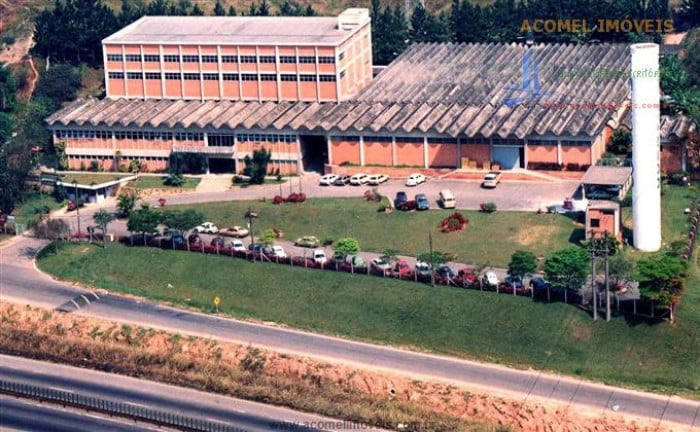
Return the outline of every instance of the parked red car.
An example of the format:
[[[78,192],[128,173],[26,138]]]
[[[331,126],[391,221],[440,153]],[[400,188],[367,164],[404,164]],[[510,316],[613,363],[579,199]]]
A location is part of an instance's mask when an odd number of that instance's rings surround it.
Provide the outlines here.
[[[413,272],[411,268],[405,260],[398,260],[395,264],[393,270],[393,274],[398,277],[403,278],[409,278],[413,276]]]
[[[69,201],[66,211],[70,212],[71,211],[75,211],[77,208],[78,207],[76,202],[74,201]]]

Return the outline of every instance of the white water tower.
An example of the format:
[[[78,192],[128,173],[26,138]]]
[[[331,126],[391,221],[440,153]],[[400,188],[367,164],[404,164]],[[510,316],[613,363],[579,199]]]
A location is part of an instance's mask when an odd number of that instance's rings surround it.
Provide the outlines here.
[[[651,43],[631,44],[632,124],[633,195],[633,243],[637,249],[648,252],[658,251],[661,246],[660,151],[660,116],[659,45]]]

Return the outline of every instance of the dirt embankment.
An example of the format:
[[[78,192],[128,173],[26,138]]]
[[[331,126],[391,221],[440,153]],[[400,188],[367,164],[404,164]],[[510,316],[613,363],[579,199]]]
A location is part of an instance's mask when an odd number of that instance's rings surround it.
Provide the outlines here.
[[[389,429],[397,429],[401,423],[407,431],[490,431],[501,430],[586,432],[599,431],[631,432],[672,430],[650,423],[626,421],[622,418],[605,417],[599,412],[586,413],[565,407],[536,405],[518,400],[510,400],[440,383],[426,382],[340,365],[334,365],[300,357],[296,357],[208,339],[182,336],[158,330],[137,327],[0,302],[0,352],[11,353],[111,371],[304,410],[371,424]]]

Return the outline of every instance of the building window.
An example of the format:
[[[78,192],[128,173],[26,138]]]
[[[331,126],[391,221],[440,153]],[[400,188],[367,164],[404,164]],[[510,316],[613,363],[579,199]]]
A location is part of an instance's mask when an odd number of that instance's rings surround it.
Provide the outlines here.
[[[260,77],[261,81],[276,81],[276,75],[274,74],[261,74]]]
[[[127,62],[141,62],[141,55],[137,54],[127,54],[125,57]]]
[[[123,58],[121,54],[107,54],[107,61],[114,62],[119,62],[123,61]]]
[[[145,78],[148,80],[159,80],[161,79],[161,75],[160,73],[146,72],[145,74]]]
[[[159,62],[160,60],[160,56],[158,55],[144,55],[144,62]]]
[[[214,73],[205,73],[204,75],[203,73],[203,78],[206,82],[208,80],[211,81],[216,81],[219,79],[218,74]]]
[[[274,54],[273,56],[260,56],[259,59],[260,63],[275,63],[276,61]]]
[[[223,74],[223,80],[226,81],[236,81],[239,79],[238,74],[233,73],[227,73]]]
[[[234,146],[234,134],[208,134],[208,146],[215,147]]]
[[[195,73],[185,73],[184,75],[184,79],[187,80],[199,80],[200,78],[199,74]]]
[[[441,137],[429,137],[428,139],[428,143],[433,144],[457,144],[457,139],[455,138]]]
[[[110,79],[124,79],[124,73],[120,72],[109,72],[108,76],[109,76]]]
[[[600,219],[598,218],[591,218],[590,220],[590,224],[591,228],[599,228],[600,226]]]
[[[321,82],[335,82],[336,80],[336,76],[334,75],[320,75],[320,77],[319,77]]]
[[[280,56],[280,63],[290,64],[291,63],[296,63],[296,56]]]
[[[256,56],[246,55],[242,55],[240,58],[240,62],[243,63],[256,63],[257,61]]]
[[[360,141],[360,137],[358,136],[331,136],[331,140],[334,142],[358,142]]]
[[[363,141],[370,142],[383,142],[388,143],[392,142],[392,137],[384,136],[365,136]]]
[[[292,74],[282,74],[281,77],[281,81],[295,81],[297,80],[296,75]]]
[[[244,81],[255,81],[258,79],[256,74],[241,74],[241,80]]]
[[[163,58],[164,58],[164,62],[173,63],[175,63],[179,62],[179,56],[177,55],[164,55]]]
[[[562,146],[588,146],[590,145],[590,141],[578,140],[562,140],[560,141]]]
[[[310,75],[306,74],[304,75],[300,75],[300,81],[303,82],[315,82],[316,80],[316,76],[314,75]]]
[[[424,142],[424,138],[420,137],[396,137],[396,142],[407,143],[422,143]]]
[[[537,139],[528,139],[527,142],[528,145],[549,146],[555,146],[559,145],[557,140]]]
[[[182,57],[182,61],[185,63],[198,63],[199,61],[199,59],[197,55],[183,55]]]
[[[335,58],[331,56],[319,56],[318,61],[321,64],[334,64],[335,62]]]
[[[339,61],[342,61],[345,57],[345,53],[343,52],[341,52],[338,57]]]
[[[222,57],[221,58],[223,63],[237,63],[238,60],[236,55],[222,55]]]
[[[299,63],[306,64],[311,64],[316,63],[316,58],[313,56],[299,56]]]
[[[167,73],[166,71],[165,75],[165,79],[168,80],[180,80],[181,78],[180,74],[178,73]]]
[[[128,72],[127,75],[127,79],[134,80],[138,80],[142,79],[142,74],[139,72]]]
[[[202,55],[202,63],[217,63],[218,61],[218,57],[215,55]]]

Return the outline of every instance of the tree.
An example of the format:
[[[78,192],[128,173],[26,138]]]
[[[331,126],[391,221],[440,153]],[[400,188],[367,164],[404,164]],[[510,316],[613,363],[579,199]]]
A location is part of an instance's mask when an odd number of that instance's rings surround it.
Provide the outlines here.
[[[203,214],[193,209],[189,209],[182,211],[166,211],[161,222],[167,226],[169,231],[174,231],[181,234],[201,224],[204,220]]]
[[[392,263],[398,260],[398,251],[397,251],[393,249],[386,249],[380,257],[380,258],[388,263]]]
[[[430,265],[434,268],[440,266],[438,265],[444,264],[448,261],[445,253],[437,251],[433,251],[432,254],[429,252],[424,252],[418,255],[417,260],[424,262]]]
[[[255,184],[263,184],[268,165],[271,159],[271,153],[264,148],[253,150],[253,157],[246,155],[244,159],[245,166],[243,172],[244,175],[250,177],[250,183]]]
[[[137,201],[139,197],[139,193],[136,191],[129,192],[120,194],[117,198],[117,208],[119,212],[120,217],[128,218],[133,210]]]
[[[658,303],[660,306],[669,308],[670,314],[670,321],[674,323],[675,317],[675,309],[681,298],[681,294],[685,291],[684,279],[687,268],[687,263],[680,258],[664,254],[656,254],[649,257],[641,259],[637,262],[637,278],[640,284],[640,291],[642,296]]]
[[[688,78],[688,74],[681,60],[676,56],[672,55],[670,56],[664,56],[661,61],[660,68],[660,81],[663,92],[667,95],[671,95],[687,86]]]
[[[10,112],[15,108],[17,84],[14,76],[9,70],[5,68],[3,63],[0,63],[0,111],[5,112]],[[1,145],[4,141],[0,141]]]
[[[50,110],[55,110],[59,108],[62,102],[71,101],[75,99],[81,86],[82,75],[79,69],[68,64],[54,64],[51,68],[42,75],[37,85],[35,92],[35,97],[45,99],[48,103]]]
[[[700,0],[683,0],[680,8],[681,14],[690,24],[695,26],[700,25]]]
[[[230,16],[236,16],[237,14],[237,12],[234,6],[233,5],[229,7],[227,15]]]
[[[161,222],[163,214],[164,213],[151,210],[148,205],[143,205],[140,209],[130,213],[127,223],[127,229],[131,232],[141,233],[143,235],[144,243],[145,245],[145,238],[147,234],[156,233],[158,226]]]
[[[590,258],[588,252],[583,248],[576,246],[571,246],[554,252],[545,260],[544,270],[549,280],[558,286],[570,289],[578,289],[584,281],[587,275]]]
[[[107,242],[106,233],[108,224],[112,222],[115,218],[113,214],[103,209],[101,209],[93,215],[93,220],[98,226],[102,232],[103,236],[103,245],[105,249],[107,246]]]
[[[614,131],[608,150],[615,154],[622,155],[626,155],[630,153],[632,143],[632,139],[630,131],[625,128],[621,127]]]
[[[629,258],[626,254],[621,253],[609,258],[609,277],[611,278],[613,286],[617,288],[621,287],[623,283],[631,278],[635,270],[635,264],[633,260]]]
[[[264,246],[268,246],[268,247],[273,245],[277,236],[274,230],[270,228],[264,230],[259,240]]]
[[[224,7],[221,3],[220,0],[217,0],[214,7],[213,11],[215,16],[224,16],[226,15],[226,11]]]
[[[334,248],[335,254],[344,257],[350,255],[357,255],[360,250],[359,242],[354,238],[349,237],[345,237],[337,240],[334,244]]]
[[[510,262],[508,266],[508,271],[510,275],[524,277],[528,275],[534,274],[537,269],[537,258],[533,252],[521,250],[517,250],[512,254]]]

